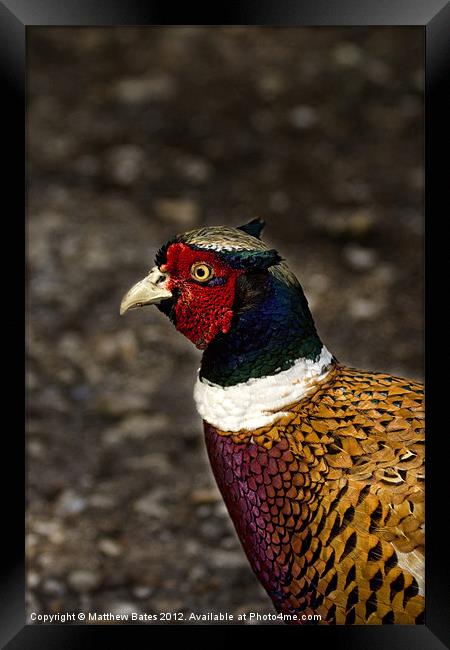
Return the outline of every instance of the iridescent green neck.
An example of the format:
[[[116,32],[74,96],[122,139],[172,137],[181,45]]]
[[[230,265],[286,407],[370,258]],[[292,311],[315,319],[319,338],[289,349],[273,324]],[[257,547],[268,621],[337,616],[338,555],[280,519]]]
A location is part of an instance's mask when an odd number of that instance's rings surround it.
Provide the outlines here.
[[[240,303],[230,333],[218,335],[204,352],[200,370],[200,378],[225,387],[248,381],[249,379],[272,375],[289,368],[300,358],[315,360],[319,355],[322,348],[306,299],[300,285],[296,282],[286,281],[282,274],[265,273],[263,282],[259,280],[258,291],[251,293],[252,308],[246,308],[245,299],[238,295],[237,299]]]

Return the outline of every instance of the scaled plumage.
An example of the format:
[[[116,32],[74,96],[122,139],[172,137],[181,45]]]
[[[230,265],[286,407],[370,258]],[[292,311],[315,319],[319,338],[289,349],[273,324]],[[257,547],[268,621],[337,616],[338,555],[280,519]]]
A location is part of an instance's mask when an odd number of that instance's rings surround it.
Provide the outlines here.
[[[253,431],[223,432],[205,424],[206,443],[213,471],[251,565],[279,611],[285,613],[321,614],[323,623],[423,623],[424,598],[423,592],[424,512],[423,508],[424,450],[422,388],[417,383],[377,373],[364,373],[336,364],[325,380],[307,397],[289,407],[289,414],[271,425]]]
[[[250,564],[279,612],[298,615],[297,624],[306,623],[308,615],[321,614],[320,624],[424,623],[424,422],[423,389],[419,383],[381,373],[361,372],[338,363],[320,342],[301,285],[278,254],[259,239],[264,222],[255,220],[239,228],[205,227],[177,236],[158,251],[155,268],[124,297],[120,312],[144,304],[157,304],[180,331],[204,351],[195,393],[198,409],[205,421],[205,437],[212,469]]]

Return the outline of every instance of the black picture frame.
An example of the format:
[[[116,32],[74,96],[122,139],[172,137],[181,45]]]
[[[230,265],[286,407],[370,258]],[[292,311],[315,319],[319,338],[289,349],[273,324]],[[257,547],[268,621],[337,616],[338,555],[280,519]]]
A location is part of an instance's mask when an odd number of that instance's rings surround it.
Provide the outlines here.
[[[4,119],[4,158],[7,162],[7,182],[3,184],[3,204],[8,206],[3,223],[4,241],[11,242],[5,226],[17,223],[16,236],[19,250],[23,251],[25,232],[23,219],[26,189],[25,159],[26,73],[26,31],[31,26],[64,26],[189,25],[372,26],[422,26],[426,45],[425,152],[426,174],[426,243],[427,279],[440,259],[446,261],[445,253],[439,254],[436,239],[431,250],[431,234],[442,217],[449,214],[448,179],[448,150],[450,141],[447,124],[450,113],[450,3],[444,0],[342,0],[338,3],[327,0],[242,3],[196,14],[192,6],[172,14],[166,5],[130,0],[126,3],[113,0],[1,0],[0,5],[0,58]],[[285,628],[276,634],[295,633],[302,644],[319,641],[332,647],[429,649],[450,648],[449,557],[446,540],[446,484],[449,434],[444,417],[441,422],[440,414],[445,403],[445,383],[433,379],[434,364],[427,335],[426,350],[428,454],[427,510],[426,585],[427,606],[425,626],[353,626]],[[66,649],[104,643],[107,635],[113,633],[115,642],[133,644],[130,635],[150,632],[149,626],[127,626],[25,625],[24,503],[24,438],[17,433],[22,404],[14,412],[15,425],[4,430],[4,463],[11,471],[3,493],[3,537],[0,641],[10,650],[25,648]],[[429,293],[427,296],[427,323],[439,321],[439,310],[444,293],[438,293],[434,320]],[[16,390],[21,395],[22,379],[18,353],[12,365],[11,376],[18,375]],[[10,329],[20,338],[23,331],[9,319]],[[225,644],[232,628],[224,628],[221,638]],[[23,264],[19,261],[15,276],[20,277]],[[440,353],[438,363],[447,363]],[[170,624],[163,629],[176,630]]]

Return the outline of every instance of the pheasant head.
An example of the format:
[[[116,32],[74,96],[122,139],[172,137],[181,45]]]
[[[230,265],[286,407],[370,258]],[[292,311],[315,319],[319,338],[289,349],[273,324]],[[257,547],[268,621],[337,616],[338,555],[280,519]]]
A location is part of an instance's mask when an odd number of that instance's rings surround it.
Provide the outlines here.
[[[322,348],[301,286],[276,250],[266,245],[259,237],[265,222],[256,219],[237,228],[219,226],[196,229],[177,236],[161,247],[156,256],[155,264],[146,277],[131,288],[122,300],[120,314],[137,307],[154,304],[169,317],[175,327],[199,348],[205,351],[202,363],[201,376],[221,385],[230,385],[287,368],[299,357],[310,359],[316,358]]]

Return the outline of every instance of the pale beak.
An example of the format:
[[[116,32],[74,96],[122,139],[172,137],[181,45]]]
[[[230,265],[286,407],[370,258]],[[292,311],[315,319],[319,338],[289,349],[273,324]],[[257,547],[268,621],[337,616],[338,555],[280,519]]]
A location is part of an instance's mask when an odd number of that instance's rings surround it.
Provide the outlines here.
[[[156,266],[152,268],[147,276],[132,287],[123,298],[120,307],[120,316],[130,309],[140,307],[144,305],[157,304],[168,298],[172,297],[172,293],[165,287],[166,282],[168,278],[168,274],[162,273]]]

